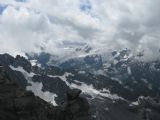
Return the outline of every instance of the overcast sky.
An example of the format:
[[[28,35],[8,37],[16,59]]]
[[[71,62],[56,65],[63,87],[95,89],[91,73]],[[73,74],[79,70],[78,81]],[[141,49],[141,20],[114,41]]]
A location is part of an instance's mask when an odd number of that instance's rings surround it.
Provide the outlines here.
[[[116,49],[128,48],[134,51],[140,51],[145,50],[150,58],[151,57],[157,55],[160,47],[160,0],[0,0],[0,53],[8,52],[13,55],[21,53],[22,54],[26,52],[39,52],[43,49],[45,51],[55,54],[59,54],[63,53],[62,47],[66,47],[64,43],[72,43],[76,44],[82,43],[86,43],[96,48],[103,52]]]

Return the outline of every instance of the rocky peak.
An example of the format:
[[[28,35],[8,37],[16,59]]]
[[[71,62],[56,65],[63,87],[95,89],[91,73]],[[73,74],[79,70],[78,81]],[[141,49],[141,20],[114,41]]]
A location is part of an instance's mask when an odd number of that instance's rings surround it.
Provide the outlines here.
[[[29,72],[31,71],[31,67],[32,67],[30,62],[26,59],[23,57],[19,55],[17,55],[15,59],[15,65],[16,67],[21,66],[25,69],[23,70],[27,70],[25,71]]]
[[[32,67],[30,62],[25,58],[19,55],[15,56],[17,57],[15,58],[12,56],[8,54],[0,54],[0,65],[7,67],[7,66],[11,65],[17,67],[19,66],[24,67],[22,68],[28,72],[32,71],[31,70],[31,66]]]
[[[11,66],[14,62],[14,57],[10,56],[12,55],[6,54],[0,54],[0,64],[3,66],[8,66],[6,65],[11,64]]]

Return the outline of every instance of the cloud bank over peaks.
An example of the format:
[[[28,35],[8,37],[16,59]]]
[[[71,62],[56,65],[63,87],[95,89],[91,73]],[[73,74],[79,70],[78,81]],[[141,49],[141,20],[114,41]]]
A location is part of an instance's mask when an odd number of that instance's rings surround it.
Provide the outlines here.
[[[59,55],[64,54],[66,46],[64,43],[87,44],[99,50],[103,53],[110,51],[115,50],[126,48],[131,49],[135,52],[142,51],[144,50],[147,54],[145,54],[148,59],[159,56],[160,42],[160,10],[159,6],[160,2],[159,0],[150,1],[152,0],[87,0],[63,0],[63,2],[59,0],[0,0],[0,41],[1,45],[0,50],[1,53],[7,52],[13,55],[19,54],[23,54],[26,52],[34,52],[38,53],[42,51],[42,50],[46,52]]]

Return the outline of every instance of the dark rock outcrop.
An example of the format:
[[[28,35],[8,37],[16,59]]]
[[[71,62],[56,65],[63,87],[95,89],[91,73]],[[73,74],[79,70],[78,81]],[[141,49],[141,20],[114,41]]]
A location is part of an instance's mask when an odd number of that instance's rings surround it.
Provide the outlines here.
[[[16,82],[19,86],[20,87],[24,89],[25,89],[25,88],[27,85],[27,81],[24,77],[21,72],[17,71],[13,71],[10,67],[11,66],[16,67],[16,68],[20,66],[25,70],[30,73],[31,71],[31,67],[32,67],[30,62],[26,59],[23,57],[19,55],[15,56],[17,57],[15,58],[12,56],[8,54],[0,54],[0,66],[3,66],[5,69],[5,71],[10,78],[12,78],[12,80]]]
[[[89,111],[89,105],[86,99],[78,96],[81,92],[81,91],[76,89],[70,90],[68,91],[66,100],[62,106],[57,106],[55,107],[36,96],[31,92],[30,91],[26,91],[23,89],[19,88],[19,86],[12,80],[10,78],[5,71],[3,67],[1,67],[0,70],[0,120],[89,120],[88,109]]]
[[[141,107],[139,107],[141,111],[142,115],[142,118],[145,120],[160,120],[160,101],[159,101],[160,99],[158,98],[152,99],[154,98],[148,97],[139,97],[138,102],[139,100],[139,106]]]
[[[32,92],[23,90],[24,89],[19,88],[17,84],[8,77],[4,70],[4,69],[1,68],[0,71],[0,120],[60,120],[59,117],[58,112],[57,112],[59,109],[46,102],[38,97],[34,96],[34,95]],[[63,120],[62,118],[61,120]]]
[[[73,90],[68,90],[66,98],[66,100],[63,105],[64,110],[65,114],[65,120],[87,120],[91,119],[89,117],[89,112],[88,114],[89,108],[89,104],[85,98],[79,96],[81,92],[81,90],[77,89],[71,89]]]
[[[32,66],[30,62],[26,59],[23,57],[19,55],[17,55],[15,59],[14,67],[15,65],[15,67],[22,66],[24,70],[25,70],[30,73],[31,71]]]

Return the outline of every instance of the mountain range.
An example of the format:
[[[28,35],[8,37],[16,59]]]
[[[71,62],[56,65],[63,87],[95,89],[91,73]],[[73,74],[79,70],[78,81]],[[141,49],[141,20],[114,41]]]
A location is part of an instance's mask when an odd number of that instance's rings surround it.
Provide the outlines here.
[[[58,56],[43,52],[39,54],[26,53],[27,58],[17,55],[15,58],[8,54],[0,54],[0,65],[5,69],[7,76],[14,81],[23,89],[33,92],[35,96],[38,96],[45,101],[50,103],[55,106],[60,106],[64,101],[65,97],[65,93],[70,89],[78,89],[82,90],[81,96],[87,99],[89,103],[89,113],[91,117],[87,119],[96,120],[160,120],[160,106],[159,100],[160,84],[159,80],[160,76],[160,60],[146,61],[143,60],[143,54],[140,53],[136,55],[133,54],[131,50],[125,49],[118,51],[113,51],[108,59],[106,59],[100,54],[98,52],[87,46],[82,48],[78,48],[74,49],[74,57],[71,56],[62,58]]]

